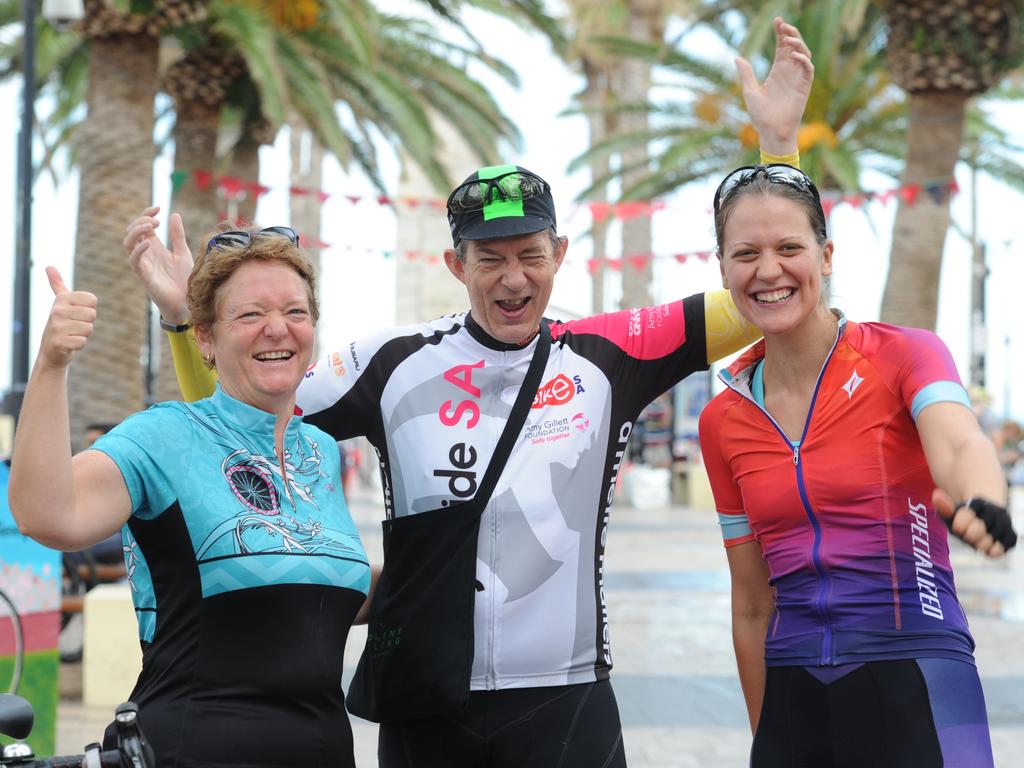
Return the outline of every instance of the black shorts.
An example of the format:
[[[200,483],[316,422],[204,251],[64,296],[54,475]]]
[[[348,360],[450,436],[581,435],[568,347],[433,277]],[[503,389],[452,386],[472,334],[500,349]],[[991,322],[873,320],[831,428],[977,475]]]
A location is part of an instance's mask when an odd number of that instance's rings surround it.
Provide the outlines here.
[[[992,768],[993,760],[983,695],[976,668],[968,662],[943,659],[871,661],[830,682],[824,682],[803,667],[768,667],[761,715],[751,753],[751,768],[942,768]]]
[[[457,715],[394,725],[380,725],[378,754],[380,768],[624,768],[626,764],[621,727],[616,701],[609,680],[580,685],[472,692],[466,709]]]

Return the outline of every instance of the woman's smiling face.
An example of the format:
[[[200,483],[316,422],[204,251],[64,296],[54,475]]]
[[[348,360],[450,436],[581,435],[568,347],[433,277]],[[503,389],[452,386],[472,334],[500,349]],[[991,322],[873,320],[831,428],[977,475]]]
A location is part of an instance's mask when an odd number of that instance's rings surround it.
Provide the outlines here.
[[[266,411],[275,413],[294,405],[295,391],[309,364],[314,340],[314,326],[311,315],[306,281],[290,266],[281,262],[251,261],[242,264],[218,290],[216,297],[216,320],[209,332],[196,328],[202,352],[213,356],[223,390],[243,402]]]
[[[804,207],[794,200],[775,194],[745,194],[735,201],[724,226],[720,259],[723,286],[729,290],[740,313],[766,336],[786,333],[800,327],[823,302],[823,278],[831,274],[833,246],[831,240],[819,245]]]

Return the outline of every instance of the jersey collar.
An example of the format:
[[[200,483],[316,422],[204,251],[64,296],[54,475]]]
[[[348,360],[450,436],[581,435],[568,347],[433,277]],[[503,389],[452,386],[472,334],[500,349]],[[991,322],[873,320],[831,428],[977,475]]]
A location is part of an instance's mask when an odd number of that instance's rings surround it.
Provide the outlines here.
[[[518,344],[505,342],[497,339],[489,334],[475,321],[470,312],[466,313],[466,327],[471,336],[481,344],[490,349],[501,351],[520,351],[531,347],[535,342],[537,338],[536,332],[525,344]]]
[[[751,397],[752,393],[753,379],[756,366],[764,358],[765,350],[765,340],[761,339],[751,347],[726,368],[720,371],[718,375],[719,379],[731,387]],[[838,319],[837,340],[842,338],[846,332],[847,319],[844,313],[837,309],[831,309]]]
[[[273,435],[277,419],[276,415],[250,405],[231,396],[223,391],[219,382],[215,385],[215,391],[209,399],[218,414],[233,426],[246,431]],[[301,422],[301,417],[292,415],[286,428],[286,436],[297,429]]]

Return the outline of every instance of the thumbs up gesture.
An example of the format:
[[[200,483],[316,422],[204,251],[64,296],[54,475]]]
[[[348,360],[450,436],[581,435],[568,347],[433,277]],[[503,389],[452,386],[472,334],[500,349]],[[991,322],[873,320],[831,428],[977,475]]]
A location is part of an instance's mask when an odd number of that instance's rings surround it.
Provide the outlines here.
[[[48,320],[43,332],[39,355],[41,361],[54,368],[65,368],[69,365],[74,353],[83,348],[93,331],[96,317],[97,298],[94,294],[83,291],[72,291],[66,285],[60,273],[55,267],[49,266],[45,270],[51,288],[55,297]]]

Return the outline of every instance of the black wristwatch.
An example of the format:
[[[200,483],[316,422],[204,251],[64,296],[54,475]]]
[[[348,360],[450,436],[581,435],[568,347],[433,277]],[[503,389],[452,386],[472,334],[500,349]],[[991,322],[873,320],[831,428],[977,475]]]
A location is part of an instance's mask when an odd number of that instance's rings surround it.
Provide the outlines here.
[[[166,322],[161,315],[159,318],[159,326],[165,331],[173,333],[181,333],[186,331],[192,327],[191,323],[187,322],[182,324],[173,324]]]

